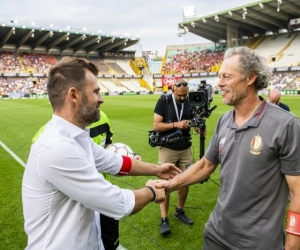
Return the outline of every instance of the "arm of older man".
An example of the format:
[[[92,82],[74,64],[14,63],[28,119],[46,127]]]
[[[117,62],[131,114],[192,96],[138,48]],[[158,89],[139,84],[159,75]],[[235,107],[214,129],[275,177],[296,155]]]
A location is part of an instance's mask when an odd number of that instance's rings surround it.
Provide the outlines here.
[[[155,184],[156,189],[157,188],[161,188],[165,189],[165,192],[168,193],[177,190],[182,187],[187,186],[204,181],[212,174],[218,165],[218,163],[215,163],[210,161],[204,157],[203,157],[198,161],[196,162],[192,165],[185,171],[183,173],[179,174],[170,180],[166,181],[162,180]]]

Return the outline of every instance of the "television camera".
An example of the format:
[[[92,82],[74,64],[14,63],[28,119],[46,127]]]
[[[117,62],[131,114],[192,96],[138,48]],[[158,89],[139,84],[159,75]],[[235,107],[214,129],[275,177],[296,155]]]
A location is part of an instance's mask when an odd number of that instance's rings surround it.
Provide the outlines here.
[[[200,128],[199,135],[200,133],[200,149],[199,160],[204,156],[204,152],[206,131],[206,125],[205,121],[211,114],[213,110],[217,107],[216,105],[211,108],[210,109],[210,105],[213,99],[212,86],[208,84],[203,79],[198,86],[196,91],[190,92],[188,95],[188,100],[191,112],[192,112],[192,117],[189,122],[190,127],[196,127]],[[170,143],[172,143],[183,139],[181,129],[177,129],[175,132],[166,135],[165,133],[152,130],[148,131],[149,135],[149,143],[152,147],[159,146],[166,146]],[[201,182],[202,184],[210,178],[208,177],[207,179]]]
[[[190,127],[200,127],[200,128],[204,126],[205,119],[209,117],[212,112],[217,106],[215,105],[214,107],[210,108],[210,103],[211,103],[213,99],[212,86],[208,84],[207,84],[205,80],[202,80],[198,86],[197,91],[190,92],[188,96],[189,103],[191,111],[192,111],[193,117],[189,122]]]
[[[213,98],[212,86],[208,84],[207,84],[205,80],[202,80],[198,86],[197,91],[191,92],[190,92],[188,97],[189,99],[189,103],[191,111],[192,111],[193,117],[190,121],[190,126],[195,127],[199,127],[200,129],[200,150],[199,159],[201,159],[204,155],[205,147],[206,125],[205,121],[211,114],[213,110],[217,107],[216,105],[211,108],[210,107],[210,103],[212,102]],[[201,184],[207,181],[208,181],[209,177],[207,179],[199,183],[201,183]]]
[[[199,127],[200,131],[201,139],[203,139],[205,132],[206,127],[205,123],[205,119],[209,117],[212,112],[217,106],[210,108],[210,104],[213,100],[212,93],[212,86],[208,84],[207,85],[205,80],[200,82],[198,88],[197,86],[197,91],[190,92],[188,96],[188,100],[191,112],[192,112],[192,117],[189,121],[189,125],[192,127]],[[163,132],[159,132],[152,130],[148,130],[149,136],[149,144],[153,147],[160,146],[164,147],[183,139],[182,135],[182,131],[180,129],[176,129],[176,131],[170,134],[167,134]]]

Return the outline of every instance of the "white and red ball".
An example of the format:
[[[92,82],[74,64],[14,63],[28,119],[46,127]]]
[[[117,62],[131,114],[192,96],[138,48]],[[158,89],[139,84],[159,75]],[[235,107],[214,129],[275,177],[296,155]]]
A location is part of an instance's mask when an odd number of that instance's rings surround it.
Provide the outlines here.
[[[113,143],[109,145],[106,148],[106,149],[114,152],[118,154],[120,154],[124,156],[128,156],[128,157],[132,158],[134,157],[134,153],[132,149],[127,145],[123,143]]]

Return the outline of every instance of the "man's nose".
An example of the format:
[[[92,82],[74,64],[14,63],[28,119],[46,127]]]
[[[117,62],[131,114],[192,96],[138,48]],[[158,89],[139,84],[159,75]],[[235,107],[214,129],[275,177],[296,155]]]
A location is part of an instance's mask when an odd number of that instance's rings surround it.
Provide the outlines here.
[[[104,104],[104,100],[101,94],[100,93],[98,100],[98,102],[102,104],[103,102]]]
[[[218,79],[217,86],[222,86],[223,85],[223,81],[221,77]]]

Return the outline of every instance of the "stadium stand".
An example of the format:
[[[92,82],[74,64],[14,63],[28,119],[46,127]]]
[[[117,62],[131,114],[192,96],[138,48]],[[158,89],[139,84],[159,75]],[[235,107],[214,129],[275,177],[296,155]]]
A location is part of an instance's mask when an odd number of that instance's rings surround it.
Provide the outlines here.
[[[116,62],[121,69],[128,75],[136,75],[136,74],[130,66],[130,61],[128,60],[116,60]]]
[[[162,74],[181,74],[197,72],[218,72],[215,68],[219,67],[220,63],[221,63],[224,51],[216,49],[205,49],[201,50],[201,48],[197,47],[192,50],[186,50],[188,49],[176,51],[169,50],[167,56],[167,63],[163,65],[162,70]]]
[[[105,80],[101,79],[100,82],[101,86],[102,85],[110,92],[121,93],[130,91],[126,88],[121,86],[118,86],[112,82],[108,80]]]
[[[0,72],[8,72],[6,73],[13,72],[22,72],[22,69],[21,64],[16,53],[8,52],[1,52],[0,50]]]
[[[121,68],[117,63],[113,62],[107,62],[108,68],[109,66],[111,70],[112,68],[112,74],[116,75],[117,74],[129,74]]]
[[[119,80],[120,84],[127,88],[129,90],[133,92],[148,92],[150,91],[145,88],[140,86],[140,83],[139,85],[138,81],[122,79],[123,80]]]
[[[290,44],[289,44],[281,51],[276,55],[275,60],[270,63],[269,65],[271,68],[291,66],[300,66],[300,33],[295,33],[292,37]]]
[[[93,59],[89,58],[89,60],[96,64],[98,67],[101,74],[110,74],[110,70],[107,64],[104,64],[106,63],[102,60],[97,59]]]
[[[127,88],[128,90],[136,92],[140,91],[139,88],[134,85],[128,80],[119,80],[120,84]]]
[[[162,65],[162,61],[149,61],[147,62],[150,72],[153,74],[159,74],[161,71]]]
[[[273,75],[272,79],[270,83],[270,87],[271,89],[275,88],[281,90],[287,90],[298,89],[300,86],[300,74],[298,73],[280,73],[282,74],[277,74]]]
[[[0,29],[0,96],[15,98],[30,96],[41,96],[46,90],[45,86],[47,73],[50,67],[56,63],[65,55],[85,57],[94,62],[99,68],[98,82],[103,95],[118,94],[133,92],[140,94],[166,91],[163,79],[178,77],[188,80],[191,87],[195,88],[204,77],[217,93],[216,83],[218,79],[217,73],[222,62],[223,53],[227,47],[233,46],[246,45],[254,49],[266,58],[274,73],[270,86],[282,90],[299,90],[300,54],[300,23],[300,15],[300,2],[296,0],[289,0],[278,6],[278,1],[265,0],[262,4],[254,3],[198,18],[186,20],[178,24],[178,36],[184,35],[187,31],[210,40],[212,42],[201,44],[187,44],[179,46],[167,45],[164,57],[150,57],[151,53],[142,53],[144,57],[136,57],[135,52],[123,50],[137,43],[139,39],[132,38],[125,42],[123,38],[95,35],[86,36],[84,32],[65,31],[41,29],[38,33],[31,27],[24,28],[13,24],[1,24]],[[35,35],[28,39],[33,32]],[[245,15],[245,9],[249,10]]]
[[[262,43],[260,43],[258,47],[255,50],[267,59],[267,63],[271,63],[273,59],[275,61],[277,57],[278,53],[279,53],[292,42],[293,42],[294,37],[298,35],[296,34],[292,36],[288,37],[287,38],[287,34],[278,34],[276,38],[273,36],[266,36]]]
[[[52,55],[25,53],[19,55],[19,60],[23,61],[22,62],[23,68],[24,69],[23,72],[26,73],[47,73],[47,72],[49,68],[57,63],[57,61]]]
[[[106,88],[105,88],[103,84],[101,84],[101,83],[98,79],[98,84],[100,88],[100,92],[103,93],[107,93],[110,91]]]

